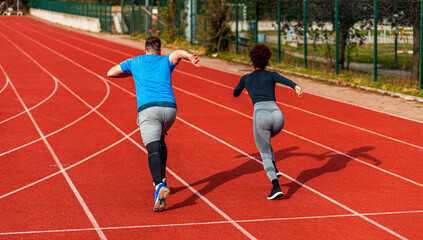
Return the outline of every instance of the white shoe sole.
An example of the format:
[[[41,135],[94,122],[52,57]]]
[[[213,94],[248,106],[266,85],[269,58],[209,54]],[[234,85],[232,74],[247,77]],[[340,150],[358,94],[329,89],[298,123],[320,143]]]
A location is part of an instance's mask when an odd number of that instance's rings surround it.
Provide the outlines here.
[[[154,207],[153,210],[155,212],[161,211],[165,209],[166,205],[165,199],[170,195],[170,189],[168,187],[164,187],[160,190],[159,195],[159,200],[156,202]],[[162,199],[163,201],[160,200]]]
[[[282,192],[278,192],[276,193],[270,197],[267,197],[268,200],[272,200],[277,198],[283,196],[283,193]]]

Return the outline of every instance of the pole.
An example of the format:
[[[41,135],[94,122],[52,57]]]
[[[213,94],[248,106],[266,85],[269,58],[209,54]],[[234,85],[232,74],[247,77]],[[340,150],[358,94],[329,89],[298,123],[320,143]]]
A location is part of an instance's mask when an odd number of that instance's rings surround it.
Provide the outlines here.
[[[160,23],[159,19],[160,7],[161,6],[160,3],[159,1],[159,4],[157,6],[157,29],[155,30],[160,31]],[[154,34],[159,34],[157,32]]]
[[[180,0],[177,0],[177,36],[180,37],[180,27],[181,23],[180,18]]]
[[[255,25],[255,30],[254,35],[256,44],[258,41],[258,14],[259,10],[258,3],[256,0],[255,5],[255,22],[254,27]]]
[[[145,33],[148,34],[149,32],[149,25],[150,17],[148,13],[145,13]],[[145,0],[145,9],[148,10],[149,10],[149,4],[150,0]]]
[[[150,14],[149,21],[149,36],[153,35],[152,34],[153,28],[153,20],[152,16],[154,5],[154,0],[151,0],[151,3],[150,0],[148,0],[149,2],[149,7],[150,7],[149,11],[151,15]]]
[[[398,66],[398,52],[397,54],[398,50],[398,35],[397,26],[394,18],[395,32],[394,44],[395,58],[395,66]]]
[[[278,0],[278,63],[281,63],[281,0]]]
[[[377,80],[377,62],[378,64],[377,55],[377,24],[378,20],[377,9],[377,0],[374,0],[374,82],[378,81]]]
[[[124,0],[121,0],[121,30],[122,34],[126,34],[124,32]]]
[[[240,53],[239,52],[238,46],[239,42],[238,36],[239,38],[238,31],[238,0],[236,0],[235,3],[236,4],[235,9],[235,15],[236,31],[235,29],[236,33],[235,40],[236,54]]]
[[[194,44],[193,43],[193,0],[189,0],[190,2],[190,45]]]
[[[335,25],[336,37],[335,42],[336,46],[335,53],[335,69],[336,75],[339,75],[339,0],[336,0],[335,3]]]
[[[419,38],[420,44],[420,70],[419,75],[420,85],[419,83],[420,90],[423,90],[423,54],[423,18],[423,0],[421,0],[421,11],[420,28],[420,40]]]
[[[131,16],[130,29],[130,33],[128,34],[132,34],[135,30],[134,29],[135,23],[134,25],[135,21],[135,18],[134,3],[132,3],[131,8]]]
[[[142,18],[141,11],[142,13],[141,8],[141,1],[139,0],[138,5],[138,12],[139,28],[139,32],[141,36],[142,33]]]
[[[304,68],[307,68],[307,0],[304,0],[304,5],[303,3],[304,9]]]

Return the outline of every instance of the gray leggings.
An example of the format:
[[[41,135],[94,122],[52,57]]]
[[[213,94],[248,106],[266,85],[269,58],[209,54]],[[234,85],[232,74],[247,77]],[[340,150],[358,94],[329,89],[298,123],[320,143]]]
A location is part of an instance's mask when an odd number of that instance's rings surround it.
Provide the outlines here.
[[[271,181],[278,178],[276,176],[276,171],[274,163],[274,154],[273,149],[271,145],[271,138],[279,133],[282,129],[284,125],[284,118],[282,113],[274,101],[262,101],[254,104],[253,127],[255,142],[258,149],[260,153],[263,163],[264,168],[270,180]]]

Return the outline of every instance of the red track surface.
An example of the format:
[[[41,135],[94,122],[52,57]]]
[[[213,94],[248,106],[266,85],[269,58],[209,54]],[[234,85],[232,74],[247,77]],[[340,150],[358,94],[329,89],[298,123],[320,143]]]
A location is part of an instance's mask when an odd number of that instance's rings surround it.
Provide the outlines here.
[[[178,118],[167,139],[169,154],[167,178],[172,192],[165,212],[152,212],[153,189],[145,153],[136,124],[136,104],[132,79],[106,79],[105,74],[111,66],[141,52],[136,49],[47,25],[27,17],[0,17],[0,230],[0,239],[255,239],[422,239],[423,211],[423,123],[398,117],[309,94],[299,100],[291,89],[277,87],[277,98],[286,120],[285,129],[272,141],[278,168],[285,174],[280,180],[285,197],[276,201],[266,200],[270,185],[260,162],[252,134],[252,104],[246,94],[236,99],[232,97],[232,91],[240,76],[204,67],[199,69],[182,61],[173,74],[174,89],[179,109]]]

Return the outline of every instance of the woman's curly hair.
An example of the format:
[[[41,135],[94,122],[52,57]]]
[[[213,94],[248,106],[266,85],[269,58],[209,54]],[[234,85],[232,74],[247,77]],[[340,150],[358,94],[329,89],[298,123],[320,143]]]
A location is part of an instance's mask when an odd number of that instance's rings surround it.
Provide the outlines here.
[[[250,55],[251,60],[254,64],[254,67],[258,68],[263,69],[268,65],[270,60],[272,56],[272,54],[271,50],[267,45],[263,44],[255,44],[249,52],[249,57]]]

